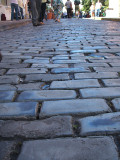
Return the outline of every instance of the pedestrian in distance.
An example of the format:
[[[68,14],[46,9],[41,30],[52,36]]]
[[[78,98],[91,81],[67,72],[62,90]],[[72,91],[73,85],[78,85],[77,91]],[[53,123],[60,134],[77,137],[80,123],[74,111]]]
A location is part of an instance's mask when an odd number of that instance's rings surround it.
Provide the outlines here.
[[[20,11],[20,18],[23,19],[24,19],[23,10],[24,5],[23,4],[23,0],[18,0],[18,4]]]
[[[30,0],[31,4],[32,20],[32,21],[33,26],[39,26],[40,25],[40,21],[41,7],[41,0]]]
[[[11,0],[11,21],[13,21],[14,17],[14,9],[15,11],[15,16],[17,21],[18,19],[18,0]]]
[[[70,0],[67,0],[66,4],[65,2],[65,5],[67,9],[67,17],[70,18],[71,18],[72,6],[72,2]]]
[[[55,22],[60,22],[61,17],[64,5],[62,0],[52,0],[51,2],[51,6],[52,5],[54,10]]]
[[[31,4],[30,0],[28,0],[27,3],[28,11],[29,15],[29,19],[33,18],[32,17],[31,8]]]
[[[98,17],[100,16],[100,10],[102,6],[102,3],[98,0],[98,1],[95,6],[95,16]]]

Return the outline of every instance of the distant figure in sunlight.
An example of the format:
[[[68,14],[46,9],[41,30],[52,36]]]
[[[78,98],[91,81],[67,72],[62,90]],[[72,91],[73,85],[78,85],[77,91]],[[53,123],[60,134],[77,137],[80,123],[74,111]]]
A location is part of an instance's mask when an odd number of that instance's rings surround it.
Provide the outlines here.
[[[62,0],[53,0],[51,1],[51,5],[52,5],[54,10],[55,22],[60,22],[60,20],[62,13],[64,5]]]

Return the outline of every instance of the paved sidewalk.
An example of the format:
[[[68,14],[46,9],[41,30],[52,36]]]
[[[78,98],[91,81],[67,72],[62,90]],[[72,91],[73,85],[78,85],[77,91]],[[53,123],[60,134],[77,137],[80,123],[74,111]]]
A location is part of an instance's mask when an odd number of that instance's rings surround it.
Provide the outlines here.
[[[79,19],[74,18],[70,19],[62,19],[61,23],[57,23],[52,20],[45,21],[45,25],[33,27],[31,23],[23,26],[0,32],[0,48],[2,55],[2,60],[0,63],[0,152],[0,160],[86,160],[120,160],[120,26],[120,22],[100,21],[89,19]]]

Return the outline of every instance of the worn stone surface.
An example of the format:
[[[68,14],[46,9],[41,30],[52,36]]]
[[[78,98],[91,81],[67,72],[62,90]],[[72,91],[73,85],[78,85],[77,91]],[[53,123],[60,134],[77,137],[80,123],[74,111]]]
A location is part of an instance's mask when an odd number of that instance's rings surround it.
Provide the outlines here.
[[[0,91],[0,102],[8,102],[13,101],[14,97],[15,97],[16,93],[15,91]]]
[[[81,68],[56,68],[51,70],[52,73],[57,73],[55,74],[60,73],[64,73],[77,72],[90,72],[90,70],[89,69],[84,67],[79,67]]]
[[[4,83],[14,84],[18,84],[20,80],[20,78],[16,75],[9,76],[7,75],[3,75],[5,76],[1,76],[0,79],[0,84],[6,84]]]
[[[88,117],[80,119],[79,122],[81,125],[81,130],[80,135],[85,136],[98,135],[102,135],[119,134],[120,132],[120,112],[116,113],[109,113],[101,115]]]
[[[69,89],[80,88],[84,88],[87,87],[85,88],[91,87],[89,88],[94,87],[100,87],[100,85],[98,81],[94,79],[95,80],[89,79],[85,79],[87,80],[77,80],[63,81],[53,81],[50,86],[51,89]]]
[[[56,64],[61,64],[61,63],[65,64],[65,63],[67,64],[74,63],[72,64],[76,63],[85,62],[85,60],[83,58],[82,60],[80,59],[78,60],[54,60],[53,63]]]
[[[75,160],[98,160],[96,159],[104,160],[117,159],[113,156],[118,152],[120,156],[119,144],[120,145],[118,136],[120,132],[119,116],[112,116],[120,112],[120,80],[120,31],[119,22],[105,21],[97,21],[92,19],[64,18],[66,19],[61,18],[61,23],[57,23],[52,20],[44,21],[45,25],[33,27],[32,22],[26,26],[0,32],[0,51],[2,55],[2,60],[0,64],[0,114],[1,124],[0,133],[2,133],[1,140],[6,140],[11,141],[20,139],[23,142],[38,139],[43,142],[49,138],[51,145],[46,144],[47,147],[41,148],[43,145],[34,148],[35,152],[31,152],[30,145],[27,149],[26,156],[30,155],[33,159],[58,160],[70,159]],[[91,124],[87,125],[88,121],[82,127],[80,120],[94,117],[97,119],[97,125],[90,133],[88,130],[91,126]],[[53,145],[51,142],[56,140],[59,136],[62,149],[51,151]],[[110,134],[114,138],[112,143],[103,147],[103,144],[108,144],[105,139],[109,137]],[[22,153],[20,148],[19,152],[15,151],[11,158],[13,160]],[[69,147],[65,144],[68,136],[71,141],[77,139],[76,143],[69,143]],[[86,129],[84,133],[86,134],[83,139],[79,141],[77,137],[82,136],[83,127]],[[96,143],[103,133],[106,137],[103,137],[102,143]],[[18,22],[13,20],[12,25],[24,22],[26,20],[21,20]],[[110,147],[113,147],[114,140],[117,146],[116,150],[111,150]],[[11,24],[11,21],[5,21],[0,24],[0,29],[2,24]],[[101,114],[104,114],[105,124],[102,119],[98,119],[102,116]],[[87,143],[89,138],[94,140],[93,142]],[[29,159],[29,157],[24,157],[25,160]],[[106,117],[111,114],[111,118]],[[98,135],[98,137],[94,137],[94,135]],[[39,157],[40,153],[43,157]],[[57,144],[54,148],[57,149]],[[35,157],[38,153],[38,158]],[[47,153],[48,149],[50,154]]]
[[[51,138],[61,136],[71,136],[73,135],[72,126],[71,121],[72,123],[72,117],[70,116],[54,116],[56,117],[52,117],[44,120],[24,121],[19,121],[9,120],[5,121],[1,120],[0,123],[0,131],[1,129],[0,136],[3,137],[7,137],[7,138],[19,136],[19,137],[30,138],[43,138],[41,137],[45,138],[49,137]]]
[[[37,68],[68,68],[68,64],[52,64],[42,63],[44,64],[40,63],[42,64],[32,64],[32,66],[30,67]]]
[[[25,118],[23,119],[29,118],[33,118],[35,119],[37,115],[38,105],[38,103],[36,102],[16,102],[12,103],[13,102],[9,103],[0,103],[0,118]]]
[[[120,79],[104,79],[106,80],[102,80],[105,86],[110,87],[118,87],[116,86],[120,87]]]
[[[78,99],[80,100],[69,100],[53,101],[47,101],[43,103],[40,114],[40,117],[51,116],[61,114],[65,115],[63,114],[79,115],[83,116],[88,115],[99,114],[97,113],[111,112],[111,110],[103,99],[80,99],[82,100]]]
[[[110,137],[97,137],[91,138],[93,137],[89,138],[70,138],[62,139],[64,138],[58,139],[53,139],[55,140],[50,139],[46,140],[39,140],[24,142],[21,153],[20,154],[18,158],[18,160],[23,160],[30,159],[28,160],[40,159],[44,160],[48,159],[67,160],[80,160],[78,159],[85,160],[96,160],[94,159],[101,160],[108,160],[106,159],[113,160],[119,160],[118,155],[116,150],[116,146],[113,139]],[[32,157],[31,155],[32,153]]]
[[[0,76],[4,74],[6,71],[5,69],[0,69]]]
[[[38,64],[41,63],[39,64],[44,63],[49,63],[49,60],[45,60],[35,59],[27,59],[29,60],[24,60],[23,64],[24,63],[31,63]]]
[[[14,86],[18,89],[17,90],[21,91],[30,90],[41,90],[42,88],[45,84],[44,82],[40,82],[38,83],[34,83],[20,84]]]
[[[104,78],[117,78],[118,76],[117,72],[100,72],[94,73],[96,72],[92,73],[94,72],[90,73],[75,73],[75,79],[82,79],[87,78],[88,79],[93,78],[91,79]]]
[[[69,99],[76,98],[76,94],[75,91],[71,90],[72,91],[66,90],[45,90],[43,91],[25,91],[23,92],[19,95],[17,100],[20,101],[35,101],[50,100]]]
[[[15,152],[15,147],[16,149],[17,142],[13,141],[0,141],[0,160],[11,160],[11,154]]]
[[[39,69],[41,68],[22,68],[18,69],[9,69],[7,73],[7,75],[15,74],[13,75],[18,74],[29,74],[42,73],[46,73],[47,71],[47,69],[43,68]]]
[[[94,88],[90,89],[92,88],[86,89],[80,89],[80,92],[83,98],[96,98],[100,97],[100,98],[104,97],[108,98],[119,97],[120,95],[120,87],[111,87],[107,88]]]
[[[33,75],[26,75],[25,81],[27,82],[30,81],[30,82],[35,81],[47,81],[60,80],[65,80],[69,79],[69,78],[68,74],[35,74]]]
[[[6,85],[2,84],[4,85],[0,85],[0,91],[7,91],[14,90],[14,91],[18,89],[14,86],[9,84],[4,84]]]
[[[116,111],[120,111],[120,98],[116,98],[112,100],[112,102]]]

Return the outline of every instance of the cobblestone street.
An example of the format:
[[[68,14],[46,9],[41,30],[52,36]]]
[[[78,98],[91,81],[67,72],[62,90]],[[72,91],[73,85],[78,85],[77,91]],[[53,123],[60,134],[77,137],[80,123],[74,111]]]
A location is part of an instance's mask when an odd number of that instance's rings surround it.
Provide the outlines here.
[[[45,25],[33,27],[31,23],[17,28],[0,32],[0,47],[2,55],[2,59],[0,63],[0,160],[120,160],[120,22],[106,21],[100,21],[89,19],[61,19],[61,23],[57,23],[52,20],[45,21]]]

